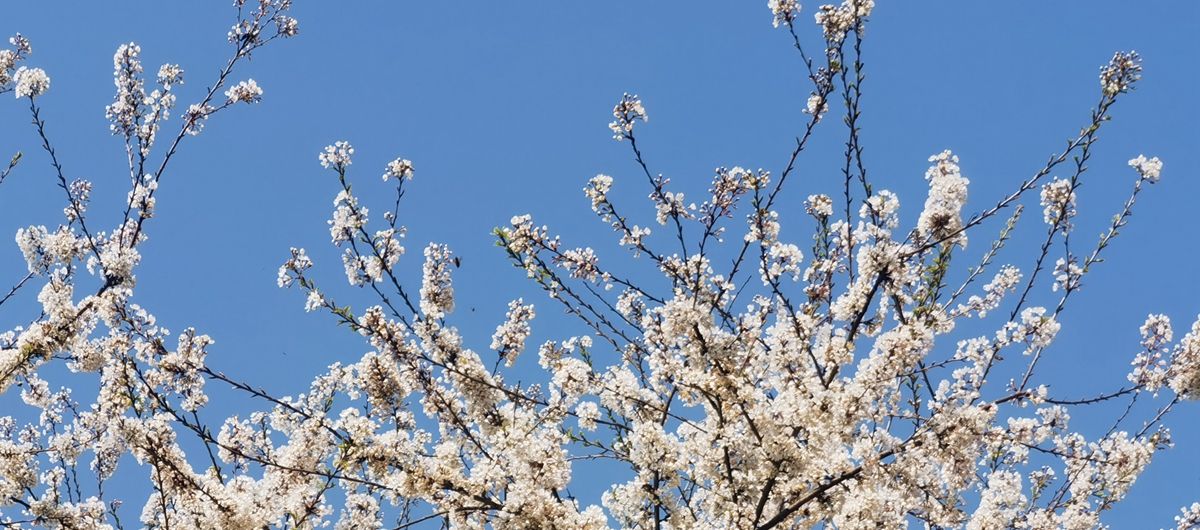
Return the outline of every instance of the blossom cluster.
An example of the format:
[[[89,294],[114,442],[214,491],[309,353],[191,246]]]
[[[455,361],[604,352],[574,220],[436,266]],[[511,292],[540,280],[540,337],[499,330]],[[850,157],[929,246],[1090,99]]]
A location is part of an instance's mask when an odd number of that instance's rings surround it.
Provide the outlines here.
[[[427,523],[449,528],[756,528],[1096,528],[1171,438],[1160,421],[1178,402],[1200,399],[1200,319],[1178,340],[1166,314],[1147,317],[1125,389],[1102,394],[1094,402],[1162,395],[1170,401],[1145,423],[1120,417],[1106,433],[1089,437],[1072,424],[1072,413],[1089,404],[1053,395],[1042,362],[1056,350],[1071,297],[1129,214],[1142,182],[1159,180],[1163,163],[1141,155],[1129,161],[1140,177],[1113,229],[1090,254],[1059,256],[1049,279],[1039,273],[1068,234],[1083,166],[1069,178],[1038,182],[1085,146],[1107,117],[1098,111],[1078,142],[993,208],[966,218],[968,182],[949,149],[929,158],[928,195],[913,227],[901,230],[901,198],[847,169],[844,181],[803,201],[816,233],[794,244],[783,189],[790,172],[718,167],[707,193],[693,204],[661,174],[652,173],[633,137],[633,122],[647,120],[642,101],[626,93],[614,109],[613,133],[631,146],[664,238],[617,212],[614,177],[598,173],[582,189],[586,202],[633,256],[651,261],[650,274],[623,276],[598,247],[568,245],[527,214],[493,232],[506,257],[588,332],[538,328],[533,304],[513,299],[488,342],[474,342],[457,329],[455,278],[462,259],[443,243],[425,245],[419,279],[396,269],[405,253],[398,219],[414,163],[399,157],[385,166],[383,180],[396,182],[395,208],[377,228],[351,185],[353,146],[336,141],[317,156],[336,176],[330,237],[360,306],[341,305],[307,250],[294,247],[278,272],[277,285],[302,291],[304,311],[324,313],[365,341],[367,351],[316,375],[305,393],[283,398],[214,370],[207,363],[220,344],[192,327],[174,335],[132,298],[163,169],[142,171],[184,72],[174,64],[159,68],[156,90],[146,93],[138,45],[129,43],[114,55],[115,100],[107,109],[113,133],[124,138],[131,179],[121,222],[106,232],[88,227],[91,183],[57,175],[68,197],[62,226],[24,226],[14,236],[32,285],[39,285],[36,316],[0,334],[0,389],[33,413],[0,418],[0,526],[107,529],[122,526],[121,501],[139,506],[138,523],[149,528],[405,528]],[[1049,237],[1032,270],[993,264],[1019,214],[966,273],[967,235],[1017,201],[1040,203]],[[289,0],[238,0],[232,65],[271,40],[297,34]],[[206,97],[189,107],[174,142],[200,132],[206,119],[238,102],[257,103],[263,92],[252,79],[226,87],[227,67]],[[815,15],[827,42],[838,46],[852,30],[860,37],[874,2],[849,0]],[[46,91],[38,76],[15,66],[31,49],[19,34],[0,58],[0,88],[35,98]],[[576,461],[610,460],[629,472],[597,499],[575,499]],[[1127,93],[1140,71],[1135,54],[1119,54],[1101,76],[1104,105]],[[209,424],[215,385],[255,399],[266,407]],[[147,497],[105,487],[119,471],[136,466],[151,480]],[[97,382],[86,391],[53,388],[59,364]],[[809,133],[818,123],[831,87],[814,73]],[[792,26],[801,6],[790,0],[769,1],[774,24]],[[536,349],[539,380],[511,371],[526,348]],[[1179,530],[1200,528],[1200,503],[1175,518]],[[862,167],[862,150],[849,148],[845,167]],[[992,383],[1002,368],[1018,375],[1003,387]],[[807,134],[798,140],[792,163],[806,148]]]

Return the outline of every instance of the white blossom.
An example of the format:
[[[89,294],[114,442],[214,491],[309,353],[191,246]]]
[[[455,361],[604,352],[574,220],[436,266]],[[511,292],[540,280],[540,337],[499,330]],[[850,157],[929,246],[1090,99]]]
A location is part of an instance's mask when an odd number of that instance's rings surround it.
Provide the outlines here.
[[[415,171],[410,160],[398,158],[389,163],[382,177],[383,180],[386,181],[393,177],[399,179],[403,178],[410,180],[413,178]]]
[[[648,121],[648,117],[642,104],[637,95],[630,95],[626,92],[621,101],[615,106],[613,114],[617,121],[610,123],[609,127],[614,133],[614,138],[619,141],[631,136],[635,120]]]
[[[1156,157],[1147,160],[1143,155],[1139,155],[1136,159],[1131,159],[1128,163],[1131,167],[1135,168],[1144,178],[1156,183],[1159,179],[1162,167],[1162,162]]]
[[[19,67],[11,77],[15,83],[14,95],[18,98],[27,96],[33,98],[42,95],[49,89],[50,83],[50,79],[43,69],[37,68],[29,69],[25,67]]]
[[[338,141],[333,145],[326,147],[324,152],[319,155],[319,160],[325,169],[341,169],[351,164],[351,156],[354,152],[353,147],[347,142]]]
[[[820,194],[816,195],[810,195],[807,199],[806,203],[806,208],[809,214],[819,219],[827,218],[833,215],[833,204],[832,199],[827,195]]]
[[[1074,185],[1070,180],[1057,179],[1043,186],[1041,192],[1041,204],[1044,208],[1044,221],[1051,226],[1059,226],[1069,230],[1072,226],[1070,219],[1076,215]]]
[[[778,28],[781,24],[789,27],[801,10],[801,5],[794,0],[768,0],[768,6],[774,16],[773,26]]]
[[[957,244],[965,249],[968,237],[962,231],[963,224],[960,212],[967,202],[967,186],[970,182],[961,176],[957,157],[948,150],[930,157],[929,161],[936,164],[925,174],[930,186],[929,195],[918,222],[918,227],[923,234],[936,241],[944,241],[948,244]]]
[[[506,362],[507,366],[512,366],[516,358],[525,349],[525,342],[531,334],[529,322],[535,315],[532,305],[524,305],[522,298],[510,302],[505,323],[497,327],[490,348],[498,352]]]
[[[1136,52],[1125,53],[1121,52],[1116,53],[1110,63],[1101,69],[1100,79],[1102,88],[1106,94],[1111,95],[1127,92],[1137,80],[1141,78],[1140,73],[1142,69],[1140,64],[1141,60]]]
[[[227,99],[227,103],[232,104],[237,102],[256,103],[260,103],[263,91],[252,78],[246,81],[242,81],[228,89],[225,93]]]

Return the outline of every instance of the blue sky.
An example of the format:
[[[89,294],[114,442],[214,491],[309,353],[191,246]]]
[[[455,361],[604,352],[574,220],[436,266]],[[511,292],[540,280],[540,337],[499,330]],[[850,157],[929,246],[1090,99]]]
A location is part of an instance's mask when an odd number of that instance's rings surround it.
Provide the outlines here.
[[[263,103],[224,111],[185,144],[162,183],[138,278],[137,300],[175,332],[191,326],[216,338],[211,364],[281,394],[299,393],[326,364],[356,360],[368,347],[325,315],[303,313],[303,295],[276,288],[275,274],[292,246],[309,248],[318,280],[343,303],[368,304],[366,293],[347,287],[326,226],[337,189],[334,176],[316,163],[319,150],[340,139],[357,148],[350,175],[377,221],[392,199],[380,176],[386,163],[401,155],[418,168],[400,218],[409,229],[405,267],[419,284],[420,250],[430,241],[447,243],[463,260],[456,274],[457,311],[452,321],[468,338],[468,346],[484,351],[510,300],[521,296],[542,308],[533,339],[561,339],[570,326],[492,243],[491,229],[524,212],[574,244],[618,259],[617,239],[592,213],[580,189],[597,172],[614,176],[624,208],[652,224],[653,212],[627,147],[610,139],[611,108],[624,92],[640,94],[651,120],[637,131],[649,164],[691,197],[701,197],[718,165],[782,170],[804,117],[800,112],[810,89],[785,29],[773,29],[765,2],[450,3],[297,1],[300,37],[266,47],[235,72],[233,79],[254,78],[265,91]],[[1116,51],[1135,49],[1144,57],[1144,77],[1105,125],[1080,198],[1077,240],[1089,245],[1120,207],[1137,176],[1124,162],[1142,153],[1164,160],[1163,180],[1143,194],[1131,221],[1063,316],[1063,331],[1043,368],[1064,398],[1119,387],[1138,348],[1138,329],[1149,312],[1169,314],[1180,337],[1200,312],[1196,216],[1200,66],[1200,3],[1141,2],[881,2],[871,18],[865,46],[863,141],[875,189],[891,189],[901,197],[902,226],[913,226],[924,200],[927,157],[952,148],[971,183],[969,211],[983,210],[1034,173],[1086,123],[1099,94],[1098,71]],[[112,54],[121,43],[139,43],[146,66],[177,62],[187,71],[179,102],[186,107],[211,82],[231,51],[224,38],[235,12],[223,2],[146,2],[59,4],[31,2],[6,6],[0,34],[24,33],[35,47],[29,65],[47,70],[52,88],[39,102],[69,177],[94,181],[92,221],[108,229],[118,221],[127,183],[120,140],[109,136],[103,109],[112,99]],[[1187,402],[1172,415],[1176,448],[1158,455],[1127,501],[1106,520],[1115,527],[1167,527],[1180,506],[1200,500],[1200,409]],[[0,190],[0,226],[10,232],[30,224],[58,225],[63,205],[22,103],[0,100],[0,158],[22,150],[27,157]],[[822,123],[788,192],[791,210],[781,211],[785,237],[803,244],[811,230],[799,202],[810,194],[836,191],[844,127],[833,118]],[[999,260],[1026,269],[1044,228],[1032,202],[1012,249]],[[0,254],[0,279],[18,279],[25,265],[14,244]],[[821,49],[807,4],[799,26],[810,54]],[[974,261],[1000,227],[994,222],[977,231],[968,261]],[[7,304],[0,311],[7,326],[26,317]]]

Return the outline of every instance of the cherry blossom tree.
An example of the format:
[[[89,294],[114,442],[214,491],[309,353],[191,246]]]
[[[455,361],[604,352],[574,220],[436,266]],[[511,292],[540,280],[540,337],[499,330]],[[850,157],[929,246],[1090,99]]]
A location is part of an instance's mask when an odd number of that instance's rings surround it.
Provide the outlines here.
[[[716,168],[708,194],[695,204],[650,168],[636,135],[650,115],[638,96],[625,94],[613,109],[612,136],[632,153],[641,183],[599,175],[587,181],[581,198],[647,272],[626,278],[603,264],[596,249],[570,245],[524,214],[494,232],[499,250],[549,297],[542,301],[513,300],[487,351],[472,351],[454,324],[456,255],[442,243],[427,244],[419,283],[396,269],[405,254],[402,199],[419,163],[398,157],[381,176],[395,187],[395,199],[366,201],[354,193],[354,147],[339,140],[317,156],[336,194],[329,231],[350,285],[377,297],[369,308],[338,304],[340,276],[321,277],[305,249],[295,247],[279,271],[278,285],[303,292],[303,305],[360,335],[371,350],[354,363],[331,365],[301,396],[275,396],[205,364],[213,339],[189,327],[173,335],[133,299],[141,245],[153,224],[156,191],[179,146],[225,109],[262,100],[264,92],[252,78],[235,82],[234,70],[262,47],[299,34],[289,0],[237,1],[238,21],[228,34],[232,54],[200,101],[178,111],[174,89],[185,81],[179,65],[162,65],[148,91],[138,45],[121,45],[113,58],[116,96],[106,110],[113,134],[124,140],[130,183],[121,223],[107,231],[89,221],[89,181],[69,178],[58,160],[39,100],[52,86],[47,72],[29,66],[32,44],[18,33],[0,53],[0,92],[27,106],[45,153],[13,156],[0,181],[29,163],[50,163],[64,197],[63,224],[18,229],[15,240],[29,268],[0,303],[36,288],[41,309],[0,335],[0,387],[7,415],[0,419],[0,528],[310,528],[703,528],[1099,528],[1103,512],[1124,498],[1156,451],[1171,446],[1164,419],[1179,403],[1200,397],[1200,320],[1178,339],[1166,315],[1149,315],[1126,385],[1079,400],[1054,395],[1039,368],[1060,329],[1059,317],[1129,219],[1140,193],[1159,180],[1163,162],[1139,154],[1128,162],[1129,197],[1098,241],[1073,237],[1077,195],[1099,134],[1142,76],[1138,54],[1120,51],[1102,69],[1091,119],[1044,167],[978,212],[966,211],[971,162],[946,151],[929,156],[928,193],[915,227],[901,229],[899,196],[873,187],[865,169],[858,121],[865,73],[860,52],[873,0],[821,6],[809,20],[795,0],[770,0],[773,24],[788,34],[811,83],[804,126],[782,171]],[[804,202],[813,236],[785,239],[779,215],[786,184],[814,134],[846,135],[842,177]],[[548,307],[568,312],[590,332],[534,344],[543,375],[536,384],[513,382],[513,364],[530,346],[535,315]],[[609,459],[630,470],[600,498],[579,500],[567,493],[575,461]],[[201,419],[213,384],[250,397],[262,409],[211,424]],[[1071,414],[1082,407],[1113,401],[1131,404],[1102,436],[1089,438],[1072,426]],[[658,226],[639,226],[609,196],[616,185],[648,189]],[[53,389],[41,374],[54,364],[94,379],[96,393]],[[1019,222],[1044,233],[1036,256],[1010,256],[1005,246]],[[104,488],[120,472],[148,475],[150,496],[141,499]],[[1176,517],[1179,529],[1200,528],[1200,502]],[[1129,416],[1136,400],[1157,400],[1156,413],[1142,419]],[[798,32],[820,31],[824,50],[805,50]],[[138,522],[131,521],[121,503],[142,507]],[[382,206],[382,223],[369,215]]]

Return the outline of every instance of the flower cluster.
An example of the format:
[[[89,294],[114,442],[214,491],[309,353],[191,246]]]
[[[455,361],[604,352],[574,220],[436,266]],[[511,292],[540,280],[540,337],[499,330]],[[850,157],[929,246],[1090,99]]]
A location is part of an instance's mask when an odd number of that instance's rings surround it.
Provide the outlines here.
[[[918,222],[918,228],[923,235],[935,241],[958,245],[965,248],[967,243],[967,237],[963,230],[961,212],[967,201],[967,186],[970,182],[960,174],[957,157],[948,150],[930,157],[928,161],[936,163],[925,174],[930,186],[929,195]]]
[[[18,32],[16,36],[9,39],[10,44],[16,49],[8,50],[0,50],[0,93],[6,92],[13,89],[9,86],[14,77],[16,68],[16,63],[26,59],[28,55],[32,53],[32,49],[29,41]]]
[[[236,102],[259,103],[262,98],[263,91],[252,78],[251,80],[243,81],[227,90],[225,94],[227,98],[227,104],[231,104]]]
[[[1130,212],[1140,185],[1158,180],[1162,162],[1142,156],[1128,162],[1142,177],[1109,234],[1086,255],[1075,241],[1049,277],[1037,274],[1075,216],[1077,175],[1040,186],[1049,237],[1031,275],[994,262],[1038,180],[1091,143],[1078,141],[994,208],[964,219],[968,184],[950,150],[930,158],[928,197],[914,227],[902,231],[900,198],[868,183],[856,139],[847,144],[845,180],[803,202],[817,229],[802,245],[786,241],[799,197],[784,199],[783,186],[809,135],[799,138],[792,159],[774,182],[768,171],[719,167],[701,204],[689,204],[662,174],[655,178],[632,140],[633,121],[646,119],[640,100],[627,94],[615,110],[612,131],[631,145],[672,252],[651,251],[661,242],[617,212],[614,178],[597,174],[582,189],[594,213],[621,235],[621,245],[650,261],[650,274],[628,276],[592,246],[568,246],[525,214],[493,232],[506,257],[582,327],[583,336],[556,325],[536,349],[540,376],[510,371],[533,337],[534,305],[514,299],[483,350],[456,328],[454,274],[461,260],[442,243],[425,246],[418,290],[400,269],[405,229],[396,222],[413,163],[400,157],[387,165],[382,179],[396,181],[395,211],[384,215],[388,228],[369,228],[368,210],[350,190],[352,146],[339,141],[319,154],[321,165],[338,173],[330,233],[355,297],[375,299],[352,310],[320,287],[308,252],[295,247],[277,274],[280,288],[300,287],[305,310],[326,314],[365,341],[367,352],[327,367],[302,394],[281,398],[210,367],[218,343],[191,327],[174,335],[133,299],[145,226],[152,226],[161,172],[142,169],[183,72],[177,65],[159,68],[159,90],[146,94],[137,45],[130,43],[114,56],[117,97],[107,110],[115,133],[125,138],[131,181],[120,225],[102,232],[86,224],[91,184],[57,175],[68,197],[64,225],[22,227],[14,238],[29,271],[18,286],[37,284],[34,314],[0,335],[0,394],[12,389],[0,428],[0,526],[107,529],[123,524],[121,502],[140,492],[109,487],[119,468],[152,477],[137,520],[147,528],[409,528],[425,521],[448,528],[755,528],[1096,528],[1170,439],[1160,420],[1180,401],[1200,399],[1200,318],[1179,341],[1166,315],[1148,316],[1126,388],[1078,403],[1053,395],[1043,360],[1059,340],[1068,300]],[[271,40],[297,34],[289,0],[238,0],[232,64]],[[1171,392],[1170,402],[1133,432],[1122,415],[1107,433],[1088,437],[1070,421],[1088,401],[1129,400]],[[841,7],[823,6],[816,17],[828,42],[857,63],[857,49],[839,47],[851,30],[860,38],[873,1],[847,0]],[[612,461],[629,472],[591,504],[569,494],[579,460]],[[176,143],[218,111],[262,96],[252,80],[190,106]],[[1021,204],[998,240],[960,275],[968,233],[1013,203]],[[28,97],[45,92],[32,70],[14,69],[30,47],[19,35],[0,59],[4,81]],[[1128,90],[1140,71],[1135,54],[1119,55],[1105,71],[1104,104]],[[208,425],[217,386],[266,405]],[[95,381],[88,394],[56,387],[61,372],[53,363]],[[797,2],[771,0],[775,23],[794,27]],[[815,73],[811,114],[827,112],[828,88]],[[1199,503],[1176,517],[1179,530],[1200,528]],[[1108,118],[1099,111],[1085,131],[1095,132]],[[725,229],[737,234],[721,248]],[[740,204],[747,224],[734,218]]]
[[[351,156],[354,152],[353,148],[348,142],[340,141],[332,145],[326,147],[324,152],[318,155],[319,160],[323,167],[340,171],[351,164]]]
[[[406,159],[398,158],[389,163],[382,177],[385,182],[390,178],[405,179],[411,180],[415,173],[412,163]]]
[[[820,120],[822,114],[827,113],[829,109],[826,100],[820,94],[812,93],[807,101],[807,107],[804,112],[808,114],[813,115],[815,120]]]
[[[1112,95],[1128,92],[1141,77],[1140,73],[1142,69],[1140,56],[1132,51],[1128,53],[1120,52],[1116,53],[1108,65],[1101,68],[1100,81],[1105,94]]]
[[[768,0],[768,6],[774,17],[773,26],[778,28],[781,24],[785,26],[791,26],[793,22],[799,14],[802,6],[794,0]]]
[[[1069,220],[1076,215],[1076,208],[1075,204],[1076,196],[1074,191],[1075,185],[1071,180],[1061,179],[1057,179],[1043,186],[1041,192],[1041,204],[1044,208],[1044,221],[1053,227],[1070,230],[1073,226]]]
[[[496,328],[496,331],[492,338],[491,349],[496,350],[505,361],[508,366],[512,366],[516,358],[525,349],[525,342],[531,334],[530,322],[535,316],[533,305],[524,305],[522,299],[511,301],[506,317],[506,322]]]
[[[143,67],[140,58],[141,48],[134,43],[120,45],[114,56],[114,83],[117,88],[113,103],[106,107],[106,117],[112,122],[110,128],[114,134],[124,137],[127,143],[135,143],[142,158],[148,155],[163,121],[167,120],[176,103],[176,96],[170,92],[174,85],[183,84],[183,70],[177,65],[167,64],[160,67],[156,80],[160,87],[147,94],[142,77]],[[186,129],[193,134],[199,133],[208,114],[217,109],[196,104],[184,116]]]
[[[15,86],[14,93],[17,98],[26,97],[34,98],[43,94],[49,89],[50,84],[50,80],[45,71],[39,68],[33,68],[19,67],[12,76]]]
[[[1158,182],[1162,167],[1162,162],[1156,157],[1147,160],[1144,155],[1140,155],[1136,158],[1130,160],[1128,164],[1136,170],[1144,178],[1152,182]]]
[[[618,104],[614,107],[613,114],[617,120],[609,124],[609,128],[614,132],[614,138],[619,141],[628,138],[632,138],[633,125],[635,120],[648,121],[648,117],[637,95],[630,95],[626,93]]]
[[[844,40],[849,31],[857,27],[861,28],[860,22],[869,16],[876,3],[872,0],[845,0],[840,6],[828,5],[822,5],[814,16],[816,23],[823,28],[825,40],[832,43],[838,43]]]

